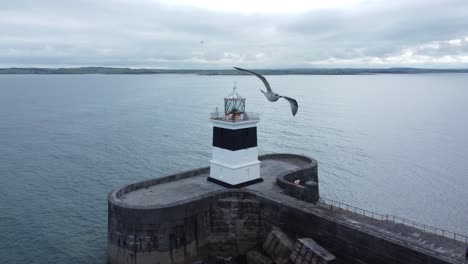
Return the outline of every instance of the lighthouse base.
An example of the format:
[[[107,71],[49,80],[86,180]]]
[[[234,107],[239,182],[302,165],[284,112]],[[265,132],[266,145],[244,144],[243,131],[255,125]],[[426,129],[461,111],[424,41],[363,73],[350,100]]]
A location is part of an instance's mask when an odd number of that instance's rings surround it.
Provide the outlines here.
[[[264,180],[260,177],[260,161],[257,161],[239,166],[231,166],[220,163],[212,160],[210,163],[210,175],[207,180],[214,183],[221,185],[228,188],[238,188],[261,182]]]
[[[263,179],[261,178],[256,179],[238,184],[234,185],[224,182],[214,178],[208,177],[207,180],[208,181],[222,186],[228,188],[239,188],[248,186],[254,184],[258,183],[263,182]]]

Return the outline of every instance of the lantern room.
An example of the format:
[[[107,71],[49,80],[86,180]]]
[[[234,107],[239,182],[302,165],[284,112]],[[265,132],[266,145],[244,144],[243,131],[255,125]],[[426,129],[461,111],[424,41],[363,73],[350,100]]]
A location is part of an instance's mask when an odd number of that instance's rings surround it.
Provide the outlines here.
[[[243,114],[245,111],[245,103],[246,99],[241,96],[237,93],[237,87],[234,85],[232,94],[228,95],[224,100],[224,104],[225,114]]]

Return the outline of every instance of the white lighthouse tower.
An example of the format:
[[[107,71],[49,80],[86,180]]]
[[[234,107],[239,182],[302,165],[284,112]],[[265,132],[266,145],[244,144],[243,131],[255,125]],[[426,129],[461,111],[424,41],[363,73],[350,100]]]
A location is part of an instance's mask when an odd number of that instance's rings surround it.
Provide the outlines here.
[[[224,99],[224,111],[212,113],[210,119],[213,124],[213,133],[212,156],[210,163],[210,172],[209,181],[231,188],[237,188],[263,181],[260,175],[260,161],[258,160],[257,139],[257,124],[260,120],[258,114],[245,112],[245,103],[246,99],[242,97],[237,93],[236,86],[234,85],[233,92]]]

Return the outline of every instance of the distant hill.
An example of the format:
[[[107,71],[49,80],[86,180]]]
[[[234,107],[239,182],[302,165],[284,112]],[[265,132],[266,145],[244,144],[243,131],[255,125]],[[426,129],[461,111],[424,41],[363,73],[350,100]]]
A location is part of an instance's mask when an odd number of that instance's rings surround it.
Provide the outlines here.
[[[0,68],[0,74],[188,74],[211,75],[244,75],[247,74],[233,69],[213,70],[206,70],[184,69],[177,70],[159,69],[140,69],[124,68],[102,67],[80,67],[76,68]],[[257,73],[269,75],[353,75],[376,74],[415,74],[438,73],[468,73],[468,69],[436,69],[414,68],[333,68],[291,68],[289,69],[254,69]]]

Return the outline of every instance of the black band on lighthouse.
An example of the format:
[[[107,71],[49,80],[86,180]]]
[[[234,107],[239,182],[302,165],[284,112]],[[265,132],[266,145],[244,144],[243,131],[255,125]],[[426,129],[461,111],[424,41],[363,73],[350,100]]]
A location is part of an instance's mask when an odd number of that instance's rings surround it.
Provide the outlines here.
[[[225,149],[233,151],[255,147],[257,146],[257,128],[253,127],[241,129],[234,130],[217,127],[213,127],[213,146],[216,147]]]

